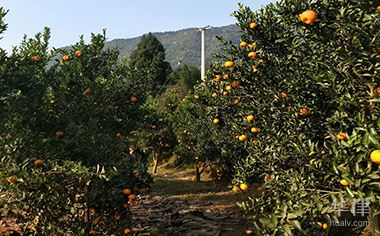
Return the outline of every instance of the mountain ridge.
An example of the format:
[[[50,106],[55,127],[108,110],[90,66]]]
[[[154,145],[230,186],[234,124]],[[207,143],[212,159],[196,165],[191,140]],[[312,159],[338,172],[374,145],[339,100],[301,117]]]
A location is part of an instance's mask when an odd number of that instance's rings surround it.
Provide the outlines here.
[[[184,64],[200,67],[201,47],[201,33],[195,28],[186,28],[175,31],[155,32],[153,33],[164,46],[166,53],[166,59],[174,68],[180,61]],[[217,53],[223,46],[216,36],[221,36],[228,41],[232,41],[234,43],[238,43],[240,40],[240,32],[238,28],[234,23],[230,25],[210,28],[205,33],[205,43],[206,47],[205,51],[206,59],[206,64],[210,63],[213,58],[213,55]],[[138,37],[112,39],[105,44],[106,48],[117,48],[120,52],[120,57],[129,57],[136,48],[142,36],[136,36]]]

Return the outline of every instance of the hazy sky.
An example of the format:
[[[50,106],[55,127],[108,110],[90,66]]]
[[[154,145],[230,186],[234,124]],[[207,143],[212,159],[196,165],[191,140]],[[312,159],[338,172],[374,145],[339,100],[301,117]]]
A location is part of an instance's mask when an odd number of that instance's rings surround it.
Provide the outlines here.
[[[70,45],[78,41],[80,35],[84,35],[87,40],[91,32],[100,33],[105,27],[107,31],[107,36],[109,40],[117,38],[128,38],[138,36],[150,32],[174,31],[185,28],[207,26],[205,25],[220,26],[237,23],[230,14],[236,10],[239,2],[255,10],[274,0],[190,0],[183,1],[175,0],[82,0],[1,0],[0,5],[10,11],[4,20],[8,23],[8,30],[2,35],[3,39],[0,42],[0,47],[9,50],[13,44],[18,46],[24,34],[31,36],[42,30],[46,26],[52,29],[52,35],[49,46],[58,47]]]

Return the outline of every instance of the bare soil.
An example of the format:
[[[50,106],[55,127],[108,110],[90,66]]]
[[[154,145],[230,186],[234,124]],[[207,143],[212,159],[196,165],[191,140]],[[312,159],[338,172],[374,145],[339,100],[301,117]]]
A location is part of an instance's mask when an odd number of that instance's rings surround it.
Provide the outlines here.
[[[249,227],[250,218],[242,213],[236,203],[248,199],[249,193],[237,193],[233,192],[228,188],[227,183],[210,181],[196,182],[193,181],[193,176],[186,173],[176,173],[168,175],[160,175],[156,176],[150,192],[140,198],[137,204],[131,207],[131,211],[133,219],[134,231],[137,235],[173,235],[196,236],[216,236],[220,235],[225,236],[246,235],[246,231]]]

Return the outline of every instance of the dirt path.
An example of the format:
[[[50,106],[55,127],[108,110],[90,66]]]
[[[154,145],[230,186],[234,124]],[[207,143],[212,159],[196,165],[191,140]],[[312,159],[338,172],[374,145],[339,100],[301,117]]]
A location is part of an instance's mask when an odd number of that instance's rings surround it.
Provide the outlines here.
[[[248,195],[241,193],[235,193],[229,190],[226,184],[221,183],[207,182],[196,183],[191,180],[191,176],[182,176],[178,174],[166,176],[156,176],[151,191],[144,196],[139,200],[137,205],[131,207],[134,229],[140,235],[169,235],[200,236],[218,236],[216,235],[228,236],[245,235],[245,231],[249,226],[249,218],[243,215],[235,203],[247,199]]]

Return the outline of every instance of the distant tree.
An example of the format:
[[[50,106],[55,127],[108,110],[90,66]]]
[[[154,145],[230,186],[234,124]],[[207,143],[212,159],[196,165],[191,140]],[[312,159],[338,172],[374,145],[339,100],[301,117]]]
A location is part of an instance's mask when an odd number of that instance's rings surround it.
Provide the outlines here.
[[[131,68],[141,72],[137,79],[143,80],[146,87],[147,93],[151,93],[152,95],[156,95],[160,89],[165,83],[168,77],[171,72],[171,67],[169,63],[165,60],[165,50],[163,46],[159,40],[151,33],[143,36],[136,50],[132,52],[129,63]]]
[[[172,80],[181,86],[185,87],[188,91],[192,91],[195,85],[199,84],[201,81],[201,74],[199,69],[198,68],[194,66],[185,65],[181,67],[172,72],[171,77],[172,75]]]

